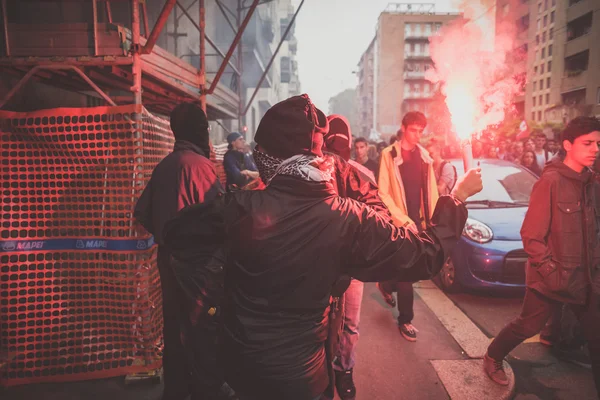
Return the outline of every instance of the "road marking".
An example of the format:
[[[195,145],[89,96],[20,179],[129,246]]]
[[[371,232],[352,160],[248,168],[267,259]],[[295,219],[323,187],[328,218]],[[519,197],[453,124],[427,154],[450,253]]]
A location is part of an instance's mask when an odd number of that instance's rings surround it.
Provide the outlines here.
[[[508,363],[504,360],[504,367],[509,380],[509,386],[502,386],[495,383],[488,378],[483,369],[483,358],[491,341],[473,322],[465,313],[461,310],[431,281],[421,281],[413,286],[417,294],[436,316],[442,324],[467,355],[470,360],[434,360],[430,361],[451,400],[478,400],[483,399],[506,400],[511,399],[514,394],[515,388],[514,372]]]
[[[414,286],[415,291],[436,316],[460,346],[469,358],[475,359],[479,358],[483,358],[491,341],[473,322],[465,313],[461,310],[431,281],[424,281]]]
[[[479,359],[473,359],[471,360],[432,360],[431,363],[443,384],[451,400],[480,400],[484,399],[505,400],[512,398],[515,384],[514,373],[506,361],[503,363],[509,380],[509,386],[502,386],[495,383],[488,378],[483,371],[483,361]]]

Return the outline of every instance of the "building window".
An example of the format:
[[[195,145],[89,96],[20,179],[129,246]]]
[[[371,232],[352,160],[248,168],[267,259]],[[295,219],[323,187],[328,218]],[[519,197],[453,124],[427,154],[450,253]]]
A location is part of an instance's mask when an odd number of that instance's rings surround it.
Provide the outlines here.
[[[549,72],[551,72],[552,66],[552,61],[550,61],[552,60],[548,61],[547,70]]]
[[[553,38],[553,34],[554,28],[550,28],[549,35],[549,40],[552,40]]]
[[[538,19],[537,22],[537,31],[539,31],[541,27],[541,19]]]
[[[545,99],[546,105],[549,105],[550,101],[550,95],[549,93],[545,96],[546,98]]]
[[[540,38],[539,34],[536,34],[536,45],[539,45],[540,43]]]
[[[542,121],[542,112],[540,111],[538,111],[538,121]]]
[[[548,0],[544,0],[544,10],[547,10],[548,8]]]
[[[546,27],[548,22],[548,17],[546,14],[543,18],[543,27]]]
[[[542,42],[544,43],[546,42],[547,34],[545,30],[542,35]]]
[[[579,37],[590,33],[592,28],[593,18],[593,12],[590,12],[572,21],[567,24],[567,41],[573,40]]]
[[[589,60],[589,50],[585,50],[572,56],[565,58],[564,71],[565,69],[565,76],[573,76],[578,75],[582,72],[588,70]]]
[[[548,77],[546,83],[546,88],[549,89],[550,89],[551,83],[551,79],[552,78]]]
[[[549,57],[552,56],[553,45],[551,43],[548,47],[548,55]]]
[[[425,32],[426,36],[431,36],[432,30],[432,25],[430,23],[426,23],[428,24],[425,24]]]
[[[519,32],[522,32],[528,30],[530,23],[530,15],[528,14],[518,19],[516,22],[518,29]]]
[[[411,32],[411,25],[410,23],[406,23],[405,26],[405,36],[410,36]]]
[[[540,96],[539,94],[538,103],[541,107],[542,104],[543,96],[541,95]]]
[[[553,23],[555,22],[555,11],[552,11],[550,15],[550,22]]]
[[[538,68],[536,65],[534,68],[534,75],[537,75],[538,69]]]
[[[541,58],[543,59],[545,58],[546,48],[542,48],[541,53]]]
[[[536,86],[537,82],[535,80],[533,83],[533,89],[534,93],[536,90]]]
[[[420,36],[421,34],[421,24],[415,24],[415,34],[416,36]]]
[[[505,4],[503,7],[503,16],[506,16],[509,12],[510,8],[510,4]]]
[[[543,79],[540,79],[539,84],[539,90],[543,90]]]
[[[552,0],[552,5],[553,7],[556,6],[556,0]]]
[[[541,64],[540,69],[540,74],[544,74],[544,72],[545,64]]]
[[[542,2],[538,3],[538,14],[540,14],[542,10],[542,3],[540,3]]]
[[[535,112],[532,112],[531,118],[534,122],[535,120]]]
[[[597,104],[600,104],[600,87],[598,87],[597,90]]]
[[[536,98],[537,97],[533,96],[533,107],[537,106],[536,105]]]

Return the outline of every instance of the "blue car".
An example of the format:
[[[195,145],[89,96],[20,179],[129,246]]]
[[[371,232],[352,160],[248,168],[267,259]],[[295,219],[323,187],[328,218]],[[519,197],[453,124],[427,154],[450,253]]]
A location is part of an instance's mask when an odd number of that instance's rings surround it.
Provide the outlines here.
[[[482,169],[483,191],[467,201],[469,217],[460,242],[436,279],[440,287],[447,292],[455,292],[461,289],[512,290],[525,287],[525,267],[527,256],[523,249],[520,231],[528,205],[533,185],[538,178],[526,168],[504,160],[486,159],[477,161]],[[451,160],[459,176],[464,175],[462,160]]]

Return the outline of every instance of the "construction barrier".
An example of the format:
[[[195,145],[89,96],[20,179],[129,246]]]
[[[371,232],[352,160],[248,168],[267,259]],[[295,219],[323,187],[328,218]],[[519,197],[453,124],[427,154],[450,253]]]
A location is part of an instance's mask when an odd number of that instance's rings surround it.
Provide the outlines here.
[[[0,227],[0,384],[7,386],[38,382],[72,381],[116,376],[158,369],[161,364],[162,317],[160,284],[156,261],[156,250],[151,237],[134,223],[132,217],[134,206],[157,163],[172,150],[173,140],[168,121],[153,116],[140,106],[81,108],[63,108],[24,113],[0,111],[0,170],[1,202]]]

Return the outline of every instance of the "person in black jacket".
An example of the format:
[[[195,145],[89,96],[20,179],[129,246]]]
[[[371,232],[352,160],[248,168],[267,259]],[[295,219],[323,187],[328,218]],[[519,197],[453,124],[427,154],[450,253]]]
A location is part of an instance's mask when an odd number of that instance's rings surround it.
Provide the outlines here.
[[[223,191],[213,164],[208,158],[210,153],[208,123],[205,113],[198,105],[190,103],[182,103],[173,110],[170,117],[170,125],[175,137],[174,150],[158,164],[135,207],[134,216],[146,230],[153,234],[158,247],[158,267],[160,275],[163,301],[164,341],[163,367],[164,371],[164,400],[176,400],[188,398],[193,389],[193,382],[187,356],[187,352],[181,341],[181,323],[183,316],[179,313],[187,304],[172,269],[169,252],[164,245],[163,230],[166,222],[174,217],[178,211],[188,206],[212,201]]]
[[[331,359],[333,357],[334,383],[341,400],[353,400],[356,396],[356,389],[353,378],[353,370],[355,363],[355,351],[359,337],[359,326],[361,306],[363,295],[364,283],[355,279],[340,279],[344,284],[345,292],[342,294],[338,291],[340,284],[336,284],[332,293],[334,301],[331,307],[330,324]],[[354,161],[350,160],[352,145],[352,137],[350,125],[346,118],[340,115],[331,115],[327,117],[329,124],[329,132],[324,135],[324,150],[342,158],[358,178],[351,182],[360,182],[357,187],[368,187],[378,202],[377,206],[381,216],[391,221],[391,215],[378,195],[374,176],[367,168]],[[338,190],[337,194],[341,197],[349,197],[360,201],[360,198],[347,196],[346,190]],[[329,398],[333,398],[330,387]]]
[[[321,397],[329,382],[325,343],[328,333],[328,310],[332,287],[343,273],[363,281],[395,279],[427,279],[441,269],[443,262],[459,239],[467,217],[464,200],[482,189],[479,170],[472,170],[459,181],[452,195],[440,199],[430,228],[418,235],[392,225],[376,209],[351,199],[341,198],[335,188],[335,159],[322,153],[323,135],[329,128],[324,114],[314,107],[307,95],[291,97],[270,109],[261,122],[256,135],[257,148],[254,154],[261,178],[267,186],[263,191],[236,191],[223,196],[212,206],[221,211],[227,261],[225,265],[225,296],[222,313],[224,332],[221,346],[226,378],[241,399],[262,399],[311,400]],[[208,212],[200,206],[193,206],[178,222],[180,230],[203,223]],[[205,230],[204,235],[214,237],[219,224],[215,223],[212,229]],[[198,244],[205,240],[198,236]]]

